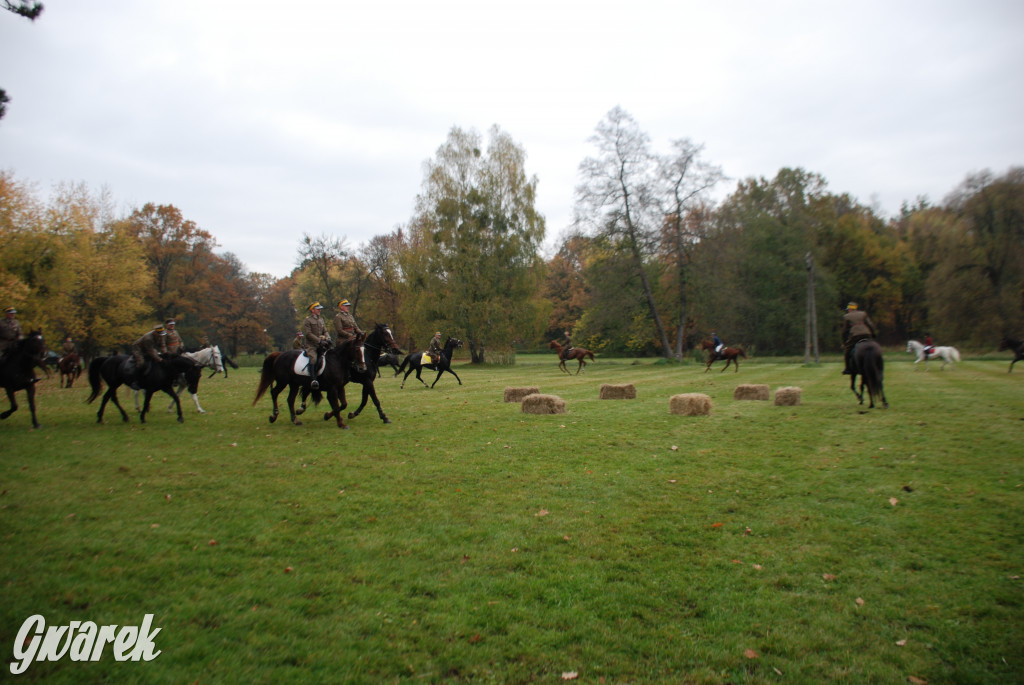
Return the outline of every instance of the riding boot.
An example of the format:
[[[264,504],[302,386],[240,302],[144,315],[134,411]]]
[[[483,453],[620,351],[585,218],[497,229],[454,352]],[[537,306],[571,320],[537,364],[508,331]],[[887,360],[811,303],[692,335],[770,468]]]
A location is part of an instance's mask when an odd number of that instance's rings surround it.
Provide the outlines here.
[[[845,367],[843,371],[842,370],[842,375],[852,375],[851,362],[851,351],[847,350],[844,354],[844,359]]]
[[[319,390],[319,384],[316,378],[315,371],[312,364],[312,361],[307,363],[306,369],[312,379],[310,386],[311,390]]]

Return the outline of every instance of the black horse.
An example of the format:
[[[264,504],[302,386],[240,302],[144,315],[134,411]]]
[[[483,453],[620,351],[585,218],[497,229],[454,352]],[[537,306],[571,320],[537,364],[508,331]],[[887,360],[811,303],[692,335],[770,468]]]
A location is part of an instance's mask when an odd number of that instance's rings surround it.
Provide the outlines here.
[[[140,414],[140,422],[144,423],[149,410],[152,397],[157,391],[162,391],[172,397],[177,411],[177,421],[182,424],[184,420],[179,399],[174,387],[176,379],[183,373],[190,393],[194,395],[201,377],[201,367],[185,356],[171,356],[160,361],[153,360],[141,375],[136,375],[132,355],[122,355],[94,358],[89,366],[89,380],[92,392],[85,402],[91,403],[98,397],[105,381],[108,387],[103,396],[97,415],[97,422],[101,423],[107,402],[111,400],[120,412],[124,422],[129,422],[129,417],[118,401],[117,390],[121,385],[131,385],[137,381],[139,388],[145,391],[144,401]]]
[[[885,397],[883,383],[884,362],[881,348],[875,340],[865,339],[855,344],[852,355],[852,364],[854,372],[851,376],[850,387],[862,405],[866,386],[869,396],[869,409],[874,408],[876,397],[880,399],[884,408],[888,408],[888,403]],[[861,376],[860,391],[858,392],[855,386],[857,375]]]
[[[10,405],[9,409],[0,414],[0,420],[8,418],[18,407],[15,397],[17,391],[24,390],[28,401],[33,429],[37,429],[41,425],[37,422],[35,403],[35,384],[38,380],[34,373],[34,367],[41,364],[46,350],[46,345],[40,330],[32,331],[25,337],[11,344],[0,358],[0,385],[6,390]]]
[[[339,413],[347,406],[344,395],[344,388],[352,365],[365,367],[363,340],[358,338],[328,349],[326,341],[320,345],[318,352],[324,363],[323,371],[316,376],[317,388],[311,387],[314,377],[296,372],[296,365],[302,366],[306,362],[299,359],[305,355],[302,350],[291,350],[272,353],[265,358],[262,368],[260,380],[253,403],[254,407],[269,387],[273,408],[269,421],[274,424],[279,415],[278,397],[285,388],[289,389],[287,400],[291,421],[295,425],[303,425],[296,417],[305,410],[305,402],[299,412],[295,408],[295,400],[301,390],[304,398],[311,393],[315,405],[323,399],[322,385],[326,386],[332,410],[326,417],[336,416],[338,428],[346,428]]]
[[[450,362],[453,350],[463,344],[461,340],[449,336],[445,343],[441,358],[437,363],[423,364],[422,359],[424,353],[418,352],[412,353],[406,356],[395,375],[396,376],[408,367],[400,387],[404,389],[404,383],[415,370],[416,378],[426,386],[426,382],[421,377],[421,369],[437,370],[437,376],[429,388],[433,388],[442,375],[446,371],[454,375],[461,386],[461,380],[455,372],[451,369]]]
[[[1009,337],[1004,337],[998,349],[1000,351],[1011,350],[1014,354],[1014,358],[1009,366],[1008,373],[1012,371],[1013,365],[1018,361],[1024,359],[1024,341]]]
[[[381,367],[388,366],[394,370],[394,374],[396,377],[400,366],[400,360],[398,354],[389,352],[387,353],[383,353],[379,358],[377,365],[377,377],[381,377]]]
[[[348,414],[349,420],[357,417],[366,406],[368,399],[372,400],[380,418],[385,424],[392,423],[383,411],[375,389],[374,383],[379,374],[379,365],[384,354],[392,354],[398,349],[391,330],[385,323],[376,323],[373,331],[366,336],[363,344],[366,350],[364,369],[350,368],[343,384],[353,381],[362,385],[362,392],[361,403],[355,411]],[[325,414],[324,420],[331,418],[332,414]],[[303,409],[305,406],[305,396],[303,396]]]

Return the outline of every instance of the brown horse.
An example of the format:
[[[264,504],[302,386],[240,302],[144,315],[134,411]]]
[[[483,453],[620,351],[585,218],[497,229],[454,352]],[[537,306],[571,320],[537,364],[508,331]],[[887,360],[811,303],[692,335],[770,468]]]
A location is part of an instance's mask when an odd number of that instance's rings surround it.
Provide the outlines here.
[[[65,388],[71,388],[73,383],[82,374],[82,363],[80,355],[75,350],[60,358],[57,365],[60,373],[60,387]]]
[[[711,340],[703,339],[701,343],[701,349],[710,352],[710,358],[707,363],[705,373],[709,370],[714,361],[725,360],[727,364],[722,368],[723,373],[728,367],[730,363],[734,364],[735,368],[734,370],[738,372],[738,357],[747,358],[743,349],[736,347],[724,347],[721,351],[716,354],[715,349],[715,345]]]
[[[571,374],[566,367],[566,361],[571,360],[578,360],[577,376],[585,368],[586,364],[585,359],[589,357],[590,361],[596,361],[593,352],[580,347],[573,347],[567,351],[556,341],[552,340],[549,344],[549,348],[556,350],[559,358],[559,368],[567,373]]]

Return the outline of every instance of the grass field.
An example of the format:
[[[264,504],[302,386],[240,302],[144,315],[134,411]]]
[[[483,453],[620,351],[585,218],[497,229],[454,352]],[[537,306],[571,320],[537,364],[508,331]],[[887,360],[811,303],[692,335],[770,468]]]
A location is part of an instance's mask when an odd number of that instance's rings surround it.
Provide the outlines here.
[[[1007,374],[1008,358],[969,360],[947,371],[915,369],[904,353],[890,351],[886,377],[889,410],[860,408],[835,363],[816,366],[755,359],[723,374],[699,366],[600,359],[578,377],[558,372],[553,355],[519,357],[516,367],[455,366],[465,385],[446,374],[432,391],[385,376],[377,386],[392,425],[384,425],[370,406],[343,431],[320,419],[325,405],[304,415],[305,425],[268,424],[269,397],[252,406],[258,369],[246,368],[200,382],[203,416],[186,399],[184,425],[177,424],[160,398],[146,425],[121,423],[114,409],[99,426],[86,385],[62,391],[54,378],[39,385],[39,431],[30,431],[26,406],[0,425],[0,643],[9,664],[20,625],[35,613],[54,626],[78,621],[135,626],[152,613],[160,656],[149,662],[116,662],[109,649],[97,663],[37,662],[16,679],[25,682],[214,683],[564,682],[603,683],[1004,683],[1024,681],[1024,373]],[[530,416],[502,398],[504,387],[534,385],[567,401],[566,415]],[[801,406],[732,399],[739,383],[802,387]],[[689,391],[708,394],[714,405],[708,417],[670,415],[669,397]],[[599,400],[601,383],[634,383],[635,400]],[[0,679],[14,679],[5,663]]]

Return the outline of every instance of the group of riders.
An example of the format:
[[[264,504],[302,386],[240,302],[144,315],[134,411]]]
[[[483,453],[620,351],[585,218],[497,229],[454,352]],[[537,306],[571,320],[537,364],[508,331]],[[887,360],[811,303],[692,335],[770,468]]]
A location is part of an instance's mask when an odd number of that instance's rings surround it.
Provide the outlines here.
[[[184,351],[183,340],[176,330],[176,321],[172,317],[143,335],[131,345],[136,380],[146,374],[153,362],[159,362],[167,355],[178,355]],[[308,314],[293,342],[293,348],[303,350],[308,358],[307,370],[315,379],[321,346],[330,346],[333,342],[322,314],[324,307],[317,301],[308,306]],[[845,362],[844,375],[854,373],[851,367],[852,351],[859,341],[876,338],[877,329],[867,313],[859,308],[857,302],[849,302],[844,315],[842,333]],[[337,304],[337,311],[333,320],[333,326],[338,344],[365,336],[350,311],[351,302],[343,298]],[[23,337],[20,324],[16,318],[17,310],[13,307],[7,307],[0,322],[0,353],[4,352],[9,345]],[[438,330],[429,342],[426,354],[433,360],[438,360],[442,350],[441,334]],[[569,331],[564,331],[565,345],[561,353],[562,360],[568,359],[573,348]],[[725,345],[715,332],[711,332],[715,357],[720,356]],[[61,345],[65,356],[75,352],[75,344],[68,336]],[[924,340],[926,357],[934,353],[934,344],[929,333]],[[314,379],[313,388],[317,387]]]
[[[318,300],[307,307],[309,313],[293,341],[292,348],[303,350],[308,359],[304,370],[314,379],[311,383],[311,389],[319,388],[317,368],[321,349],[345,342],[365,338],[365,333],[358,325],[350,310],[351,302],[345,298],[337,302],[337,311],[333,319],[335,338],[331,338],[323,313],[324,307]],[[424,358],[424,363],[437,363],[443,350],[440,331],[437,331],[429,342],[426,354],[430,361]]]

